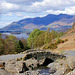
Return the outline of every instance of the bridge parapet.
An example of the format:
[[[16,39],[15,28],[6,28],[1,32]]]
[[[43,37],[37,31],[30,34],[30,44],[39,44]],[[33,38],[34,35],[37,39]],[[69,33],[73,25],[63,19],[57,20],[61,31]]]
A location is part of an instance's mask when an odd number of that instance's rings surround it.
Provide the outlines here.
[[[52,52],[49,50],[38,50],[32,49],[24,52],[25,53],[24,60],[26,60],[32,58],[33,58],[39,61],[40,60],[46,59],[47,58],[52,59],[54,61],[58,59],[66,57],[64,55]]]

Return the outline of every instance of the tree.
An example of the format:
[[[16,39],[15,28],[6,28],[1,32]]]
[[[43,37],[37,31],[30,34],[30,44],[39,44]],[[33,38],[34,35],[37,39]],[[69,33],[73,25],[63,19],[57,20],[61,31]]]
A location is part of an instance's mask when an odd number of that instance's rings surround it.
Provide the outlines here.
[[[1,37],[1,32],[0,34],[0,39]]]
[[[46,31],[49,33],[50,32],[50,28],[49,27]]]
[[[45,37],[44,36],[45,32],[44,32],[40,34],[36,39],[34,43],[34,48],[37,48],[38,46],[38,48],[44,45],[44,41]]]
[[[2,41],[2,38],[0,38],[0,54],[1,56],[4,52],[4,45]]]
[[[37,38],[43,31],[42,31],[38,29],[34,29],[33,32],[32,32],[27,40],[28,45],[30,48],[34,48],[35,43],[34,43]]]
[[[64,33],[63,32],[59,32],[58,35],[58,37],[60,37],[64,35]]]
[[[16,52],[23,52],[24,50],[24,46],[21,40],[19,40],[16,46]]]
[[[4,45],[5,51],[4,52],[5,54],[14,53],[16,49],[14,48],[16,48],[17,38],[15,36],[12,35],[8,36],[5,40]]]

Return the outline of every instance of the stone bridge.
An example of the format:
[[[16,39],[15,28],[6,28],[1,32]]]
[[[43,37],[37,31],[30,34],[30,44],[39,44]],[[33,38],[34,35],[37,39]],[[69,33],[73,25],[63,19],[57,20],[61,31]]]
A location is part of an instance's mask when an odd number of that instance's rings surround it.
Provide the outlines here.
[[[4,62],[3,66],[4,64],[5,68],[6,71],[12,73],[10,72],[15,73],[17,73],[15,72],[21,73],[25,72],[29,70],[32,70],[41,66],[46,66],[51,63],[57,60],[57,59],[61,59],[66,57],[65,56],[61,54],[51,52],[50,50],[40,50],[36,49],[38,50],[33,49],[29,49],[31,50],[28,50],[24,52],[22,54],[24,53],[26,55],[21,59],[23,60],[16,60],[16,59],[5,61],[6,62],[2,61]],[[28,74],[27,73],[27,75],[28,75]],[[32,75],[33,75],[33,74],[32,73]]]
[[[22,59],[26,60],[30,59],[33,58],[31,59],[36,59],[39,64],[49,65],[47,64],[54,62],[55,60],[65,58],[65,56],[64,55],[52,52],[49,50],[36,50],[32,49],[34,50],[29,50],[24,52],[25,54],[24,58]]]

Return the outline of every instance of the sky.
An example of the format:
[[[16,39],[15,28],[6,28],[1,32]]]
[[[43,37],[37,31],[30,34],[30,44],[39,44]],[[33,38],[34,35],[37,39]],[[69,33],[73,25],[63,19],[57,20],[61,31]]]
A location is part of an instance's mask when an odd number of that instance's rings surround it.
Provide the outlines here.
[[[64,14],[75,15],[75,0],[0,0],[0,28],[2,28],[6,26],[15,21],[18,21],[22,19],[28,18],[41,17],[45,16],[49,14],[57,14],[57,15],[61,13]]]

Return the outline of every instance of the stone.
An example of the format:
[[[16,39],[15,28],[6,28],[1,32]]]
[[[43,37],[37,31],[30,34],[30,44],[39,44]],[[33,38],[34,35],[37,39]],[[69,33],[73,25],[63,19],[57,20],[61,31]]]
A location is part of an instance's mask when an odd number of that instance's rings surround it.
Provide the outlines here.
[[[11,60],[13,61],[10,60],[6,62],[5,67],[6,71],[10,72],[13,73],[11,72],[16,73],[22,73],[28,70],[29,70],[26,66],[25,62],[23,61],[19,61]],[[9,63],[9,61],[10,61],[10,62]]]
[[[66,59],[60,59],[54,62],[54,67],[58,70],[62,68],[63,67],[68,68],[68,65]]]
[[[74,70],[69,72],[69,73],[66,74],[68,75],[75,75],[75,68]]]
[[[69,69],[74,69],[75,67],[75,56],[71,56],[67,58],[67,62],[69,67],[71,68]]]
[[[0,70],[0,75],[8,75],[8,74],[5,70],[1,69]]]
[[[39,75],[39,72],[37,71],[27,71],[26,70],[25,75]]]
[[[38,64],[39,62],[39,65],[42,65],[44,63],[45,59],[41,59],[43,60],[39,60]]]
[[[11,59],[13,60],[8,60],[4,62],[7,64],[15,64],[16,63],[16,59]]]
[[[73,62],[74,60],[72,61],[72,59],[70,59],[70,57],[68,59],[60,59],[55,61],[55,62],[48,65],[47,67],[49,67],[49,68],[54,70],[57,71],[53,75],[64,75],[66,74],[72,70],[73,70],[75,66],[74,65],[75,63]],[[70,59],[70,61],[67,62],[67,60],[69,60]],[[70,62],[71,61],[71,62]],[[69,64],[69,65],[68,65]],[[51,71],[51,70],[50,70]],[[69,75],[70,75],[70,74]]]
[[[47,67],[52,68],[54,68],[54,63],[50,63]]]
[[[6,63],[5,68],[7,72],[12,72],[10,73],[14,72],[12,73],[17,73],[17,69],[14,67],[17,65],[13,64],[7,64]]]
[[[52,75],[53,72],[56,72],[56,67],[55,69],[54,63],[51,63],[46,67],[50,68],[49,71]]]
[[[4,61],[0,61],[0,67],[4,67],[5,66],[5,62]]]
[[[64,75],[67,69],[68,68],[63,67],[61,68],[54,73],[53,75]]]
[[[37,67],[37,65],[38,63],[36,59],[32,58],[30,59],[29,59],[25,61],[26,65],[29,69],[31,68],[32,69],[36,67]]]
[[[23,66],[23,62],[22,61],[18,61],[15,63],[15,67],[18,73],[24,71],[22,70]]]

